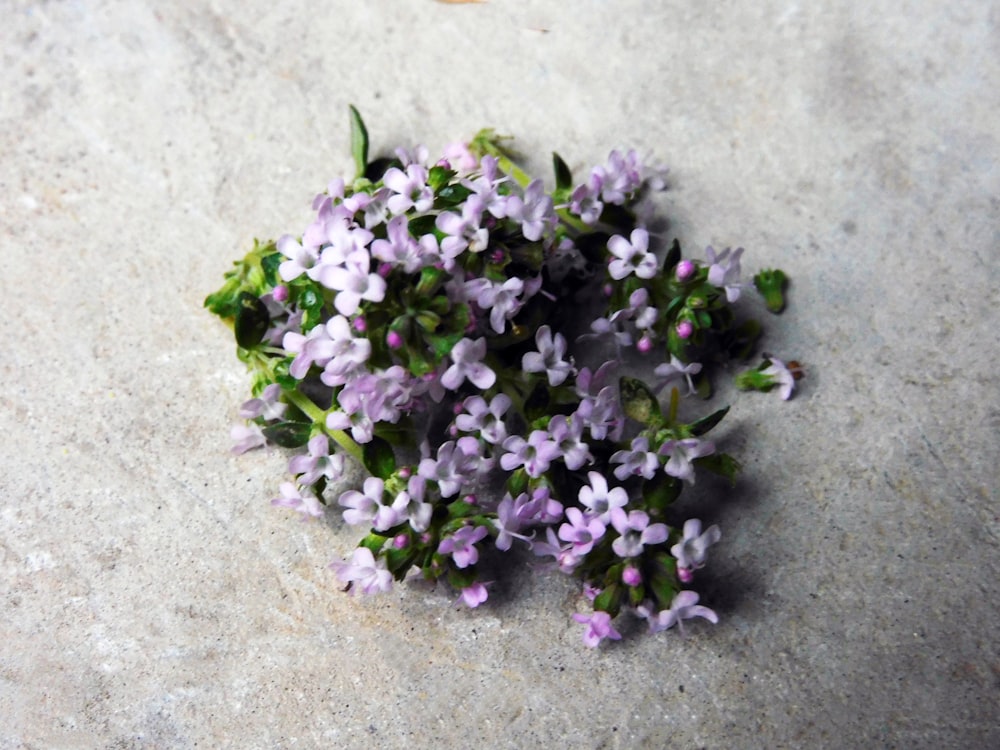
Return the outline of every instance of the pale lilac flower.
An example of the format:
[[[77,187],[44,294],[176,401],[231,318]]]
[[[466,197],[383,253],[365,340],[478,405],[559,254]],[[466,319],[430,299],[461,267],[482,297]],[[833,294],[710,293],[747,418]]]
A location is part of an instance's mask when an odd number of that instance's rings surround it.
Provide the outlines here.
[[[293,237],[286,234],[279,238],[275,246],[287,259],[280,264],[278,269],[279,275],[284,281],[291,281],[312,268],[317,262],[319,258],[319,252],[318,247],[309,245],[303,246]]]
[[[671,440],[664,443],[660,448],[659,453],[670,457],[663,469],[669,475],[685,481],[691,484],[695,483],[694,467],[691,461],[696,458],[713,454],[715,450],[714,442],[708,441],[703,441],[696,438],[689,438],[681,440]]]
[[[579,216],[584,223],[590,225],[595,224],[600,217],[603,210],[603,205],[600,199],[602,187],[602,177],[596,173],[592,173],[587,183],[576,186],[570,198],[570,211]]]
[[[528,241],[536,241],[542,238],[548,228],[554,224],[555,216],[552,199],[545,192],[543,183],[539,178],[531,182],[525,190],[523,197],[509,196],[506,206],[507,216],[521,223],[522,233]]]
[[[459,172],[470,172],[476,169],[479,164],[475,157],[470,150],[468,144],[461,142],[453,142],[446,145],[443,150],[444,157],[448,162],[452,169]]]
[[[501,393],[495,396],[488,405],[482,396],[473,396],[466,399],[463,403],[465,413],[457,415],[455,421],[456,427],[463,432],[477,432],[482,439],[488,443],[496,445],[502,443],[507,436],[506,426],[502,418],[512,404],[510,397],[505,394]]]
[[[463,485],[469,484],[475,480],[477,476],[492,466],[492,462],[482,457],[482,447],[476,437],[466,436],[454,441],[448,441],[439,446],[436,459],[423,458],[418,466],[418,475],[427,480],[435,481],[438,485],[443,498],[451,497],[459,493]]]
[[[363,411],[349,413],[342,411],[333,411],[327,414],[325,425],[328,429],[345,431],[350,430],[352,438],[359,443],[369,443],[374,437],[374,421]]]
[[[251,399],[243,403],[240,408],[239,417],[246,419],[253,419],[261,417],[268,421],[278,420],[282,418],[288,406],[278,400],[281,394],[281,386],[276,383],[272,383],[263,390],[258,398]]]
[[[636,153],[633,149],[623,155],[615,149],[609,155],[606,166],[594,168],[594,173],[600,177],[602,186],[602,198],[604,202],[623,206],[629,195],[639,188],[642,182],[641,167]]]
[[[548,426],[548,430],[552,440],[556,442],[563,461],[570,470],[579,470],[584,464],[594,461],[588,445],[581,440],[584,427],[584,421],[580,419],[571,419],[563,415],[556,415],[551,418]]]
[[[476,542],[482,540],[488,533],[486,526],[471,526],[467,525],[458,529],[450,536],[441,541],[437,550],[438,554],[451,555],[456,567],[463,569],[478,562],[478,550],[475,546]]]
[[[641,555],[645,545],[654,545],[666,541],[669,535],[669,529],[664,523],[649,524],[649,515],[643,511],[635,510],[628,513],[621,507],[610,510],[611,523],[620,535],[612,544],[612,548],[616,554],[623,558],[637,557]]]
[[[568,346],[565,339],[559,332],[553,336],[549,325],[543,325],[536,332],[535,340],[538,351],[525,353],[522,358],[522,367],[525,372],[546,372],[550,386],[558,386],[573,372],[573,365],[569,362],[562,360]]]
[[[271,504],[275,506],[290,508],[300,513],[305,517],[321,517],[324,513],[324,507],[310,488],[299,488],[292,482],[283,482],[279,488],[281,497],[272,499]]]
[[[348,585],[353,595],[359,589],[366,595],[389,591],[392,584],[392,574],[387,570],[384,560],[380,558],[376,561],[372,552],[366,547],[358,547],[352,554],[350,560],[345,562],[337,561],[331,563],[329,567],[334,570],[339,580]]]
[[[592,396],[584,396],[573,416],[582,420],[589,429],[592,437],[597,440],[602,440],[608,437],[613,440],[619,440],[624,426],[624,419],[616,389],[612,386],[605,386],[599,393],[596,398]]]
[[[601,473],[590,471],[588,475],[589,485],[584,485],[580,488],[578,496],[580,503],[587,508],[587,515],[597,519],[606,525],[610,522],[610,514],[613,509],[625,507],[628,503],[628,495],[624,488],[616,487],[609,490],[607,481]]]
[[[523,305],[522,296],[525,290],[525,283],[519,278],[513,277],[502,283],[492,283],[484,279],[486,283],[481,285],[476,298],[477,305],[484,310],[490,310],[490,323],[493,330],[497,333],[503,333],[506,327],[506,321],[514,317]]]
[[[764,375],[770,376],[774,383],[779,386],[779,392],[782,399],[787,401],[791,396],[794,389],[795,379],[794,375],[784,362],[773,357],[768,357],[770,365],[761,372]]]
[[[285,350],[296,355],[289,367],[290,374],[297,379],[304,378],[314,363],[321,367],[325,366],[334,355],[336,347],[330,337],[327,327],[322,325],[315,325],[306,335],[293,331],[285,333],[282,344]]]
[[[388,200],[388,208],[394,214],[402,214],[412,208],[419,212],[424,212],[432,207],[434,195],[432,190],[427,183],[428,174],[426,169],[419,164],[411,163],[406,168],[405,173],[397,168],[389,168],[383,177],[383,184],[395,193]]]
[[[471,195],[463,205],[461,216],[453,212],[446,211],[438,214],[434,225],[447,236],[440,241],[440,254],[447,266],[466,249],[474,253],[482,252],[489,245],[489,230],[481,225],[484,208],[482,201],[477,195]]]
[[[481,161],[481,174],[473,179],[464,179],[460,183],[477,195],[486,211],[496,218],[504,218],[507,214],[507,206],[508,196],[503,195],[498,191],[498,186],[506,181],[506,177],[498,177],[498,162],[495,156],[485,155]]]
[[[578,508],[570,507],[565,510],[565,515],[568,522],[561,525],[558,531],[558,537],[563,540],[572,544],[572,551],[575,556],[582,557],[589,553],[593,548],[594,544],[604,536],[607,527],[596,518],[587,518]]]
[[[610,613],[595,610],[590,616],[579,613],[574,613],[573,618],[576,622],[586,625],[587,628],[583,635],[583,643],[590,648],[596,648],[604,638],[615,640],[621,639],[621,634],[612,626]]]
[[[615,360],[607,360],[597,370],[592,372],[587,366],[578,371],[575,382],[575,392],[581,397],[598,395],[605,388],[613,383],[612,376],[620,364]]]
[[[721,540],[721,531],[717,525],[713,525],[702,533],[700,519],[688,519],[683,528],[683,537],[681,541],[671,547],[670,552],[677,560],[678,569],[694,570],[702,568],[705,564],[707,559],[707,548]]]
[[[261,427],[255,423],[233,425],[229,434],[234,443],[231,449],[232,453],[241,454],[252,449],[266,445],[266,439],[263,434]]]
[[[565,573],[572,573],[581,561],[573,552],[573,544],[560,544],[552,527],[546,527],[546,541],[533,541],[532,550],[536,556],[554,556],[560,570]]]
[[[668,629],[676,623],[683,636],[683,620],[701,617],[708,620],[714,624],[718,622],[718,616],[713,610],[697,604],[700,595],[693,591],[681,591],[674,598],[669,609],[654,614],[646,607],[637,608],[638,613],[647,619],[650,624],[650,632],[655,633]]]
[[[345,316],[354,315],[363,299],[379,303],[384,299],[386,291],[386,282],[378,273],[369,273],[370,257],[366,250],[361,249],[348,256],[344,265],[331,268],[322,281],[323,285],[338,292],[334,300],[334,304],[338,312]]]
[[[351,327],[346,318],[340,315],[334,315],[323,327],[319,326],[315,328],[324,328],[330,343],[322,352],[329,357],[324,365],[324,370],[320,377],[325,384],[332,387],[343,385],[357,372],[371,355],[371,343],[366,337],[354,337],[351,332]]]
[[[405,511],[408,497],[401,499],[398,495],[391,506],[384,505],[384,481],[375,477],[368,477],[363,484],[364,493],[354,490],[346,491],[340,497],[338,502],[343,507],[348,509],[343,512],[344,521],[352,525],[360,525],[371,524],[376,531],[385,531],[405,520]]]
[[[371,245],[371,253],[375,258],[400,268],[406,273],[414,273],[424,265],[423,255],[424,247],[413,238],[408,229],[408,220],[406,216],[401,214],[390,220],[387,225],[387,239],[375,239]]]
[[[418,533],[423,533],[429,528],[433,512],[432,504],[424,501],[426,482],[424,477],[415,474],[409,477],[406,490],[402,493],[406,495],[406,501],[405,514],[412,529]]]
[[[686,379],[688,387],[688,395],[695,394],[696,390],[691,376],[698,374],[702,369],[702,365],[698,363],[691,363],[686,365],[672,353],[669,362],[658,365],[654,370],[654,375],[662,381],[655,387],[654,392],[658,392],[671,382],[678,379]]]
[[[494,545],[502,551],[510,550],[514,537],[530,543],[530,537],[519,533],[525,522],[523,511],[526,506],[530,505],[531,501],[526,493],[521,493],[516,500],[507,492],[496,509],[497,517],[493,522],[499,532]]]
[[[639,278],[648,279],[653,278],[657,272],[657,262],[654,254],[648,251],[649,236],[647,230],[641,228],[637,228],[632,231],[629,241],[620,235],[615,235],[608,240],[607,246],[609,251],[615,258],[609,262],[609,273],[613,279],[620,280],[633,273]]]
[[[621,481],[632,475],[638,475],[648,479],[652,479],[661,465],[656,453],[649,451],[649,440],[643,436],[632,439],[630,449],[617,451],[610,457],[610,462],[620,464],[614,470],[615,477]]]
[[[482,582],[476,582],[471,585],[462,589],[461,592],[460,600],[470,608],[474,608],[485,602],[488,597],[487,587]]]
[[[529,476],[537,478],[550,468],[550,463],[561,456],[558,445],[550,439],[549,433],[545,430],[533,430],[526,441],[522,436],[510,436],[503,442],[502,446],[506,453],[500,457],[500,465],[506,471],[512,471],[523,466]]]
[[[294,456],[289,460],[288,472],[294,474],[301,474],[298,480],[302,485],[313,485],[323,476],[329,481],[337,480],[343,475],[345,462],[342,454],[336,453],[331,454],[329,450],[329,442],[326,435],[317,435],[310,439],[307,445],[308,454]]]
[[[496,381],[496,374],[486,365],[482,361],[486,354],[486,338],[480,338],[475,341],[464,338],[455,345],[450,354],[453,363],[444,373],[441,377],[441,385],[450,390],[457,390],[466,379],[470,380],[476,387],[485,390],[491,387]]]
[[[717,255],[712,247],[706,247],[706,255],[711,265],[708,272],[708,282],[714,286],[725,289],[727,300],[731,303],[736,301],[740,297],[741,287],[739,282],[740,270],[740,257],[745,249],[737,248],[734,252],[728,248]]]
[[[526,524],[551,524],[563,518],[563,505],[557,500],[551,497],[551,490],[546,486],[542,485],[532,490],[530,501],[519,507],[518,514]]]
[[[371,232],[357,227],[345,220],[328,223],[326,231],[329,244],[322,249],[318,263],[307,271],[307,275],[313,280],[330,289],[337,289],[338,279],[343,275],[343,267],[349,258],[357,259],[364,258],[359,264],[364,265],[366,272],[370,261],[368,247],[374,236]]]

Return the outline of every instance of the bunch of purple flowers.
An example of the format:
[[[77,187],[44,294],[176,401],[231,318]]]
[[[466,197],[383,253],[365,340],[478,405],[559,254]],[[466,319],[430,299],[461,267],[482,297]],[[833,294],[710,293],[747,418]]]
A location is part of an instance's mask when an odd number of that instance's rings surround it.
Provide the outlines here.
[[[665,189],[664,171],[645,166],[634,151],[614,152],[579,185],[556,154],[554,191],[517,168],[493,132],[486,130],[432,162],[422,148],[369,162],[367,131],[352,107],[352,148],[357,170],[354,181],[335,180],[314,201],[315,219],[298,235],[259,244],[226,275],[225,286],[205,300],[207,308],[233,323],[239,356],[253,372],[253,398],[242,406],[234,451],[270,443],[299,450],[288,465],[295,482],[284,482],[273,504],[321,517],[332,500],[325,494],[344,474],[347,456],[361,462],[370,475],[361,486],[335,498],[346,522],[368,530],[353,555],[330,566],[350,592],[383,592],[415,570],[430,580],[445,579],[472,608],[489,597],[480,572],[481,554],[507,553],[518,545],[582,580],[594,613],[573,617],[584,625],[587,645],[619,637],[612,620],[626,610],[646,620],[653,633],[695,617],[718,621],[689,586],[722,532],[695,519],[673,523],[672,504],[703,470],[734,480],[739,464],[706,438],[728,409],[688,423],[678,417],[680,397],[710,392],[707,363],[748,355],[760,330],[755,321],[739,322],[731,307],[745,287],[739,274],[742,249],[707,252],[705,261],[683,259],[678,242],[663,248],[649,226],[651,192]],[[741,387],[792,391],[797,372],[771,357],[742,376]],[[664,353],[653,386],[620,372],[627,351]],[[785,275],[767,270],[753,280],[773,311],[782,309]],[[571,340],[603,341],[607,360],[583,366],[571,354]],[[481,487],[500,476],[504,487],[487,500]],[[590,328],[572,332],[586,310],[594,309]],[[665,405],[657,395],[672,385]]]

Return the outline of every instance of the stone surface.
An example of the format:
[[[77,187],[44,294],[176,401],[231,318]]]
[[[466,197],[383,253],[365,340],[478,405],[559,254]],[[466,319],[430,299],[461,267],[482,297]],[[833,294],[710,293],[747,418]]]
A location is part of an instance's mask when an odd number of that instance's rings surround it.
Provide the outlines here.
[[[2,288],[0,523],[0,748],[376,747],[981,748],[1000,746],[1000,677],[997,317],[1000,232],[1000,13],[989,3],[716,2],[406,2],[14,2],[0,28],[5,83],[0,89]],[[584,648],[570,613],[583,605],[572,581],[515,567],[478,612],[453,607],[454,593],[408,585],[369,601],[342,596],[325,565],[350,551],[357,536],[337,520],[306,525],[269,505],[287,461],[280,451],[230,456],[228,430],[248,386],[227,331],[200,304],[250,242],[302,227],[313,193],[348,170],[347,103],[364,112],[376,148],[424,142],[434,149],[488,125],[515,136],[528,168],[545,173],[554,147],[579,171],[617,146],[633,146],[672,165],[672,188],[662,204],[685,247],[745,245],[745,268],[783,267],[793,279],[788,313],[768,323],[767,348],[804,362],[809,375],[791,403],[755,393],[738,397],[720,439],[746,466],[736,490],[704,482],[702,514],[724,528],[705,594],[722,622],[646,638],[641,632],[595,652]]]

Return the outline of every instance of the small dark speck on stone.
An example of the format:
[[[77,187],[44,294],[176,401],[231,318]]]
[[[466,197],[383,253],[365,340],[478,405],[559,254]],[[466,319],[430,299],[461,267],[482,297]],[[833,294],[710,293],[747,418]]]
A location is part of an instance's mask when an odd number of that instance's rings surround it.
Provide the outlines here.
[[[374,725],[369,725],[368,729],[369,733],[374,734],[378,731]]]
[[[857,226],[855,222],[851,220],[847,220],[841,223],[841,228],[845,233],[849,235],[853,235],[857,233]]]
[[[685,691],[684,685],[679,685],[679,691],[680,693],[684,693]]]

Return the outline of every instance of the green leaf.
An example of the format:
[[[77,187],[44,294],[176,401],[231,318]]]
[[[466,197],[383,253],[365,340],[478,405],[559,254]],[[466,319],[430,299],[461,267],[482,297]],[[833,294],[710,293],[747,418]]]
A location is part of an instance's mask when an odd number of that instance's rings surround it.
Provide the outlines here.
[[[255,296],[247,292],[240,292],[238,299],[234,330],[237,344],[244,349],[251,349],[260,343],[270,324],[270,317],[264,304]]]
[[[647,585],[650,590],[659,604],[661,609],[669,607],[673,599],[679,591],[679,589],[676,584],[676,575],[669,575],[657,573],[652,576]]]
[[[365,547],[369,549],[377,559],[382,548],[388,540],[388,537],[372,532],[359,542],[359,547]]]
[[[595,611],[605,611],[613,617],[618,615],[621,606],[624,593],[622,586],[620,584],[614,583],[605,588],[594,600],[593,607]]]
[[[372,440],[362,446],[362,456],[364,465],[371,475],[384,480],[389,478],[396,471],[396,462],[394,452],[391,445],[385,440],[374,435]]]
[[[422,269],[415,290],[417,294],[422,297],[430,297],[435,294],[447,276],[447,272],[442,269],[429,266]]]
[[[693,464],[698,467],[706,469],[712,472],[728,479],[733,486],[736,482],[736,477],[741,468],[741,464],[728,454],[720,453],[694,459]]]
[[[556,190],[567,189],[572,188],[572,175],[571,171],[559,154],[553,151],[553,165],[555,174]]]
[[[267,440],[284,448],[296,448],[306,445],[310,438],[312,424],[303,422],[284,422],[272,425],[265,426],[262,431]]]
[[[657,473],[652,480],[644,480],[640,491],[643,505],[655,515],[661,515],[664,510],[679,497],[683,488],[683,481],[662,473]]]
[[[764,297],[766,305],[769,311],[776,314],[782,312],[785,306],[784,290],[787,286],[788,279],[780,269],[764,269],[753,278],[754,284],[759,293]]]
[[[476,572],[473,565],[462,569],[458,569],[453,567],[449,567],[447,578],[448,582],[454,589],[459,590],[472,586],[475,582],[476,578]]]
[[[620,380],[620,390],[623,409],[626,416],[645,425],[662,425],[663,419],[657,399],[650,389],[639,379],[623,376]]]
[[[356,177],[363,177],[366,172],[369,142],[367,130],[359,112],[353,105],[349,105],[350,115],[350,127],[351,151],[355,164]]]
[[[428,176],[428,184],[435,193],[446,185],[449,179],[455,175],[455,172],[442,166],[435,166],[430,169]]]
[[[693,436],[700,436],[705,434],[715,427],[726,415],[731,407],[727,406],[703,418],[698,420],[690,425],[690,431]]]
[[[549,390],[545,382],[539,381],[529,396],[525,401],[523,411],[525,419],[530,422],[546,416],[550,414],[550,397]]]

